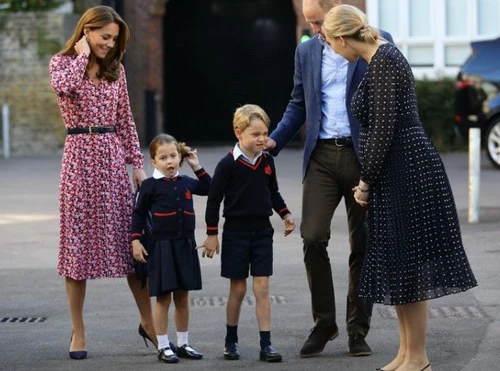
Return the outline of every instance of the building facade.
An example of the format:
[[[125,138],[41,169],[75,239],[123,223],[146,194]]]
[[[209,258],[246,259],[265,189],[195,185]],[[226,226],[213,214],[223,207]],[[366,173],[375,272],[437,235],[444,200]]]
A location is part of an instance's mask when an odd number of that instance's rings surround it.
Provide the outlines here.
[[[89,7],[102,4],[115,7],[130,26],[132,38],[125,55],[125,60],[131,104],[141,141],[145,146],[157,132],[169,132],[186,141],[233,141],[230,122],[235,106],[251,102],[261,104],[270,114],[273,126],[278,122],[286,106],[292,86],[294,49],[309,28],[302,15],[302,0],[74,0],[74,11],[79,14]],[[64,141],[64,132],[48,81],[47,58],[62,47],[73,26],[67,20],[77,21],[78,15],[58,19],[58,15],[4,14],[0,31],[0,60],[4,68],[0,74],[0,101],[11,105],[11,150],[14,155],[49,152],[60,149]],[[343,0],[366,11],[371,24],[390,32],[398,46],[408,58],[417,78],[453,77],[470,52],[469,41],[499,37],[500,0]],[[38,99],[25,98],[34,94]]]
[[[469,43],[473,40],[490,39],[500,37],[500,0],[366,0],[366,11],[371,23],[390,32],[398,46],[408,59],[417,78],[427,77],[432,79],[444,76],[455,76],[459,67],[465,60],[471,52]]]

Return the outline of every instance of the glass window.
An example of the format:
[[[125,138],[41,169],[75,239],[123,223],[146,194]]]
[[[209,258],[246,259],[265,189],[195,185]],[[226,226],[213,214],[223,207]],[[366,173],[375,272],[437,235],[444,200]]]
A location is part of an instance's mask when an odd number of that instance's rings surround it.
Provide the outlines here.
[[[409,7],[409,37],[427,37],[431,36],[432,23],[429,27],[430,22],[429,21],[431,17],[430,12],[430,0],[410,0]]]
[[[498,20],[500,16],[500,7],[499,0],[478,0],[478,34],[481,35],[495,35],[495,36],[499,34],[499,24]]]
[[[467,0],[446,0],[446,36],[466,36],[468,32],[467,27],[468,23],[467,12]]]
[[[400,35],[399,24],[399,12],[400,0],[379,0],[379,9],[378,13],[379,19],[379,27],[384,30],[390,33],[394,37],[392,38],[396,38]]]
[[[445,46],[445,66],[461,66],[465,61],[470,54],[471,50],[469,45],[456,45],[452,46]]]
[[[434,48],[432,45],[424,46],[408,46],[408,59],[411,66],[425,67],[429,67],[434,65]]]

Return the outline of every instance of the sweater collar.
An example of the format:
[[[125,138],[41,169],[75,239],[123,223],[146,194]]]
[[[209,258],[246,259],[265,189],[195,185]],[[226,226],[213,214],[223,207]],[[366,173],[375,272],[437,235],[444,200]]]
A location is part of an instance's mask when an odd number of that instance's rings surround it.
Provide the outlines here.
[[[253,160],[246,156],[240,148],[238,143],[236,143],[234,148],[233,151],[233,157],[235,161],[239,158],[241,157],[243,161],[250,163],[251,165],[255,165],[260,157],[262,156],[263,152],[258,153],[254,158]]]

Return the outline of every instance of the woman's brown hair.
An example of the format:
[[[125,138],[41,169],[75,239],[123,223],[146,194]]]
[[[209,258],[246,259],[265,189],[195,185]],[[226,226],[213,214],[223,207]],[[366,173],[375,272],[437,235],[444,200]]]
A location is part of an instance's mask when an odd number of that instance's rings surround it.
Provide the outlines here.
[[[120,72],[120,63],[124,55],[126,46],[130,38],[130,32],[126,23],[114,9],[108,6],[95,6],[87,10],[80,18],[76,26],[73,34],[67,42],[64,48],[59,54],[62,55],[76,55],[75,45],[84,35],[84,29],[94,30],[101,28],[111,23],[116,23],[119,27],[119,34],[116,42],[113,48],[109,52],[104,59],[96,59],[99,66],[99,76],[111,81],[115,81],[119,78]]]

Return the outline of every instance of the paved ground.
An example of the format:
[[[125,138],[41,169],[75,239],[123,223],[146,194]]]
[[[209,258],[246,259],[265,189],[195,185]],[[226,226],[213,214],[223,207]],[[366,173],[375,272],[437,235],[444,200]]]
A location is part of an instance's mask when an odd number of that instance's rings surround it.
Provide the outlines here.
[[[240,327],[240,341],[242,356],[241,361],[224,361],[221,356],[225,331],[224,305],[229,283],[219,276],[219,258],[202,261],[204,289],[191,295],[192,304],[190,330],[190,342],[206,356],[200,361],[182,361],[176,365],[161,365],[156,359],[154,349],[145,347],[137,332],[138,321],[135,307],[124,279],[89,281],[85,309],[89,358],[83,362],[68,359],[70,325],[63,279],[56,274],[58,231],[57,190],[60,166],[60,156],[0,159],[0,234],[4,242],[0,246],[0,316],[10,320],[0,323],[0,370],[135,370],[139,369],[160,370],[171,368],[186,370],[216,369],[220,371],[250,368],[258,370],[373,370],[389,361],[397,349],[397,322],[390,307],[375,306],[372,329],[367,339],[374,352],[371,357],[353,358],[347,355],[347,337],[344,326],[347,267],[347,242],[345,212],[340,209],[334,219],[330,249],[337,300],[338,320],[341,333],[337,339],[329,343],[321,355],[310,359],[300,359],[298,352],[312,325],[309,298],[301,252],[301,242],[298,231],[286,238],[281,235],[282,223],[276,216],[272,219],[276,230],[275,247],[275,274],[271,281],[273,320],[272,341],[285,358],[282,364],[265,364],[258,361],[258,332],[251,295],[243,308]],[[468,185],[467,170],[467,153],[443,155],[461,216],[463,239],[480,286],[468,292],[431,301],[428,343],[428,351],[434,370],[448,371],[467,370],[482,370],[491,371],[500,369],[500,201],[499,193],[500,171],[494,170],[483,157],[481,180],[480,213],[481,223],[467,224]],[[278,173],[281,191],[299,224],[301,195],[300,174],[301,152],[298,148],[284,151],[277,159]],[[202,164],[210,171],[229,147],[198,148]],[[195,205],[199,216],[198,241],[203,239],[203,221],[204,199],[198,198]],[[10,322],[12,318],[46,318],[41,322]]]

